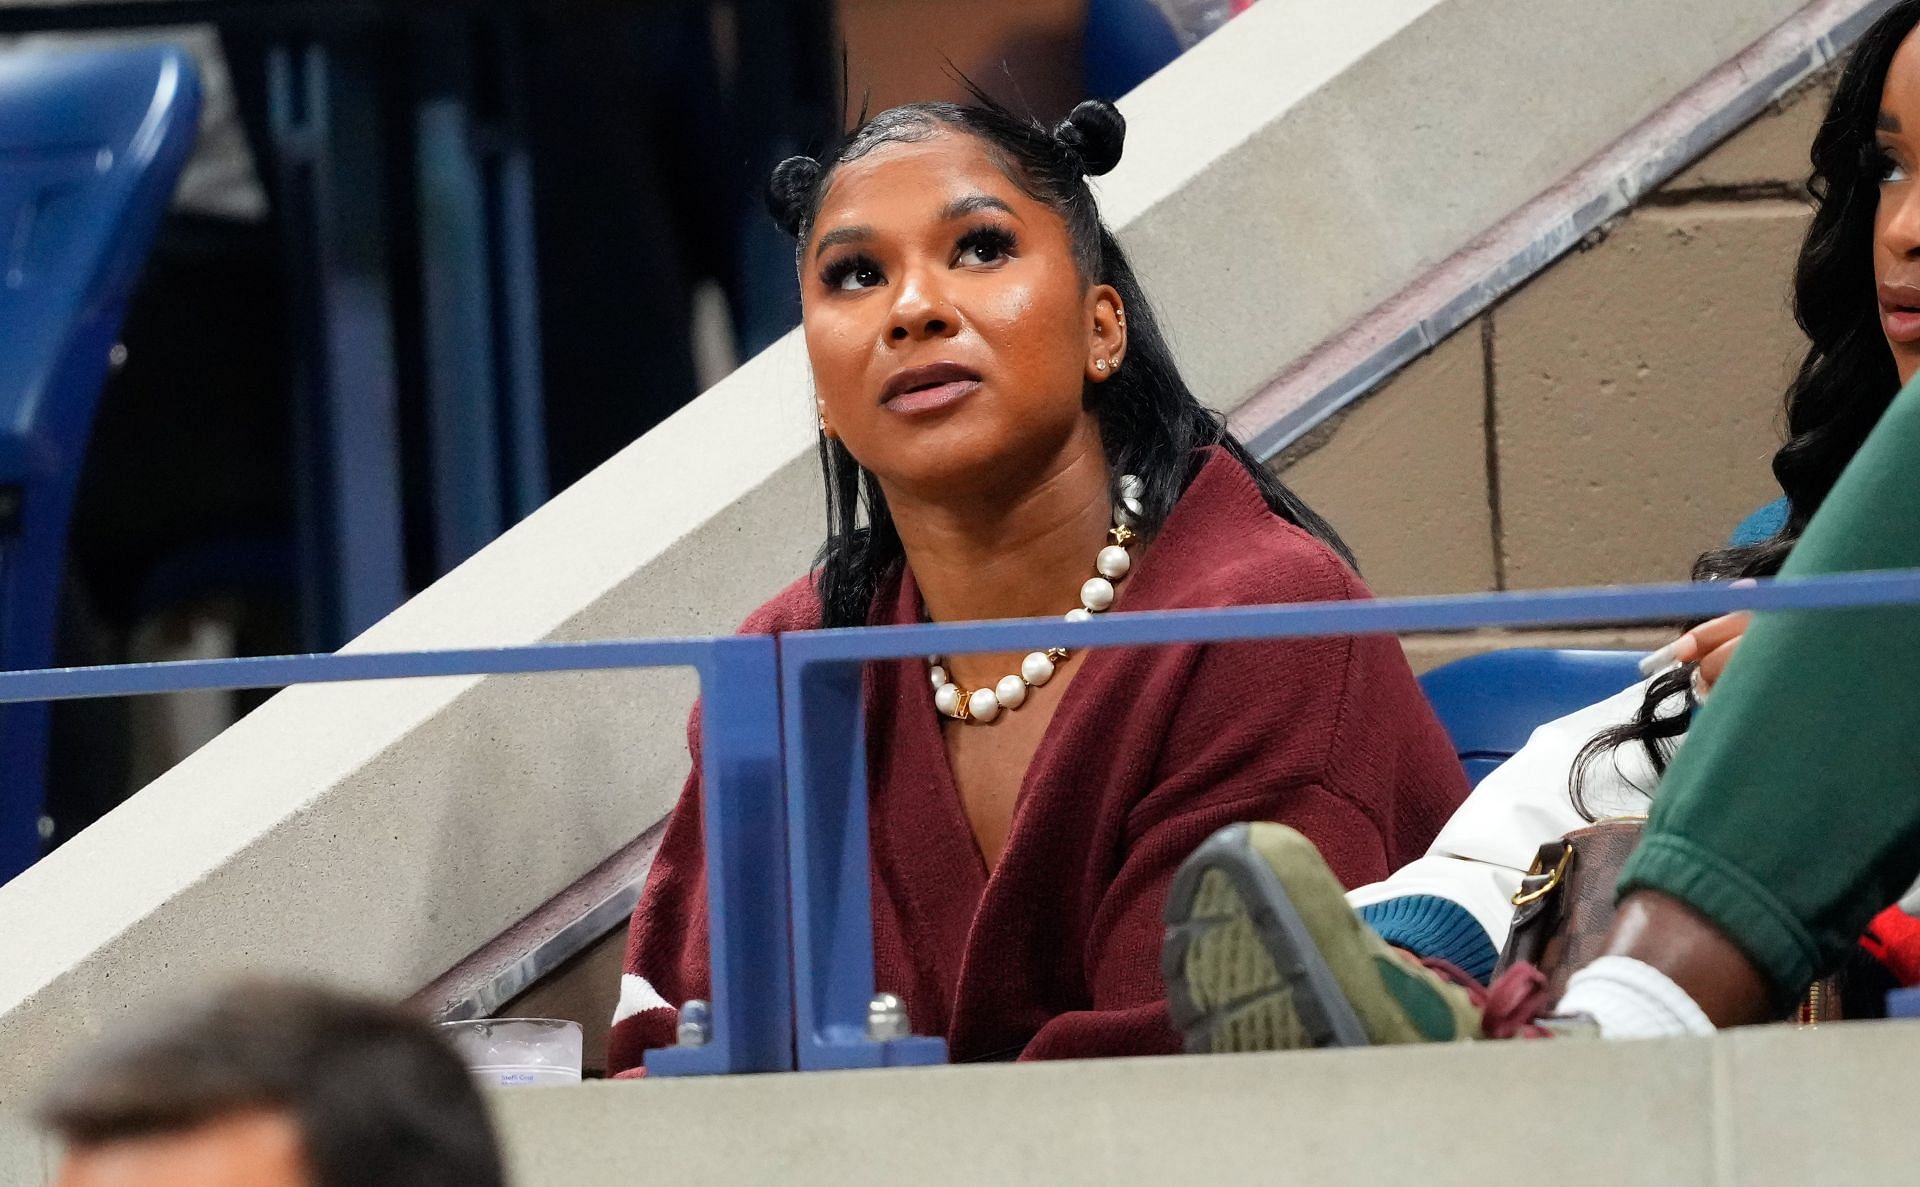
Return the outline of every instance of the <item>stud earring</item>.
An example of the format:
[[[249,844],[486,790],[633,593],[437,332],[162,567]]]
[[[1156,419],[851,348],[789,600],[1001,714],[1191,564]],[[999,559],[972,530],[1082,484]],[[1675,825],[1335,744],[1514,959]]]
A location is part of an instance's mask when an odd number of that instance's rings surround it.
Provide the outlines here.
[[[1109,365],[1107,360],[1103,358],[1095,361],[1095,369],[1102,374],[1106,373],[1109,369]]]

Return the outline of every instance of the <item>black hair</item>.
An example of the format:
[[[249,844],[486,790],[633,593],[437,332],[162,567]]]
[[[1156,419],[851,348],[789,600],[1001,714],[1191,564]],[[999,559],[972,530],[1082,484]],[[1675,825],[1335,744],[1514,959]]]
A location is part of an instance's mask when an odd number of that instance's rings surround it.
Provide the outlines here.
[[[1202,405],[1182,378],[1165,337],[1120,245],[1102,221],[1086,178],[1108,173],[1121,159],[1126,123],[1117,108],[1103,101],[1084,101],[1054,128],[1018,117],[975,88],[971,104],[919,103],[898,107],[861,122],[838,149],[823,158],[794,157],[776,167],[768,187],[769,206],[777,222],[804,247],[833,171],[884,144],[922,141],[947,128],[977,137],[1021,191],[1054,210],[1065,220],[1081,276],[1089,285],[1107,284],[1116,290],[1127,313],[1127,364],[1101,384],[1088,383],[1083,398],[1098,422],[1111,473],[1137,475],[1145,483],[1139,527],[1148,534],[1162,525],[1190,479],[1196,449],[1217,444],[1244,467],[1273,511],[1329,545],[1351,565],[1353,557],[1333,529],[1229,434],[1219,416]],[[883,581],[903,563],[904,551],[879,484],[839,441],[821,434],[818,445],[826,488],[829,535],[817,559],[816,581],[828,627],[865,625]]]
[[[287,982],[251,980],[113,1035],[84,1054],[53,1086],[38,1110],[42,1121],[74,1147],[95,1148],[156,1135],[183,1133],[250,1112],[283,1112],[296,1123],[315,1187],[502,1187],[505,1178],[488,1113],[472,1074],[426,1022],[383,1003]]]
[[[1813,215],[1796,264],[1793,292],[1794,317],[1811,343],[1785,395],[1787,435],[1771,466],[1788,502],[1788,520],[1772,538],[1748,546],[1717,549],[1700,556],[1692,571],[1695,581],[1775,576],[1808,523],[1900,389],[1900,380],[1880,325],[1872,256],[1879,189],[1887,164],[1875,136],[1882,92],[1895,53],[1920,21],[1920,0],[1902,0],[1872,25],[1849,56],[1811,150]],[[1662,775],[1697,706],[1691,690],[1693,664],[1656,677],[1633,721],[1600,734],[1582,750],[1573,767],[1573,796],[1581,814],[1594,818],[1581,792],[1588,767],[1619,746],[1639,744],[1650,758],[1656,777]]]

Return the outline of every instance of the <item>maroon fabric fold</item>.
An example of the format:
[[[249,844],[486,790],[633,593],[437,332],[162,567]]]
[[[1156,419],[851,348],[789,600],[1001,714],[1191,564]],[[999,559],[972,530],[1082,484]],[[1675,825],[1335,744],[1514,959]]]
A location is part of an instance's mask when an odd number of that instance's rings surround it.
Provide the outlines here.
[[[1064,693],[1024,780],[1003,855],[989,875],[951,777],[941,733],[943,726],[931,704],[923,660],[870,664],[866,676],[876,988],[902,997],[916,1033],[946,1036],[954,1061],[1177,1052],[1158,969],[1163,897],[1177,864],[1213,830],[1236,821],[1277,820],[1305,832],[1348,886],[1376,880],[1422,853],[1468,789],[1450,743],[1425,702],[1396,639],[1367,637],[1097,649],[1073,656],[1082,667]],[[1136,561],[1111,612],[1365,598],[1362,582],[1324,545],[1272,513],[1249,476],[1225,452],[1211,449],[1164,528]],[[699,824],[698,708],[688,729],[695,762],[631,926],[626,968],[672,1004],[707,994],[707,938]],[[616,1072],[673,1040],[674,1011],[655,1007],[615,1026],[609,1064]],[[809,580],[800,580],[753,615],[742,630],[761,633],[817,627],[821,613]],[[918,621],[920,599],[909,572],[882,594],[876,623]]]

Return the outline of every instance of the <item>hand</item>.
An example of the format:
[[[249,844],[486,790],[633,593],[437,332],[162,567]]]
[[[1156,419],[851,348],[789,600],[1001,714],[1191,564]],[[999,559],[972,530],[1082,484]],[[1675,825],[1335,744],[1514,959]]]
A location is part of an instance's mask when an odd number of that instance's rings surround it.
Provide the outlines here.
[[[1669,646],[1673,662],[1699,664],[1693,680],[1696,699],[1704,700],[1723,673],[1752,619],[1750,612],[1737,612],[1708,621],[1687,632]]]

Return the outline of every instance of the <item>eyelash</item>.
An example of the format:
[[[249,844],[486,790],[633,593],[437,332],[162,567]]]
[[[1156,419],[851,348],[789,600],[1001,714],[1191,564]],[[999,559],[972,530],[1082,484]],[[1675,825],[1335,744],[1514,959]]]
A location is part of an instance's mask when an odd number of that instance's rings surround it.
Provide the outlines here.
[[[1018,239],[1012,231],[1003,227],[991,225],[973,228],[962,235],[956,243],[956,259],[972,251],[986,254],[990,252],[993,258],[982,261],[988,264],[1014,254],[1018,246]],[[863,272],[881,273],[880,266],[873,258],[863,253],[854,253],[834,259],[822,269],[820,280],[828,289],[840,289],[847,280]]]
[[[840,289],[847,279],[861,272],[879,272],[879,265],[870,257],[860,252],[840,257],[828,263],[822,270],[820,279],[827,289]]]
[[[971,250],[991,249],[997,258],[1003,258],[1014,254],[1019,243],[1012,230],[994,225],[976,227],[962,236],[956,245],[961,255]]]
[[[1904,172],[1904,168],[1899,164],[1883,145],[1876,143],[1862,148],[1861,163],[1863,171],[1874,184],[1887,184],[1895,180],[1893,175],[1897,172]]]

